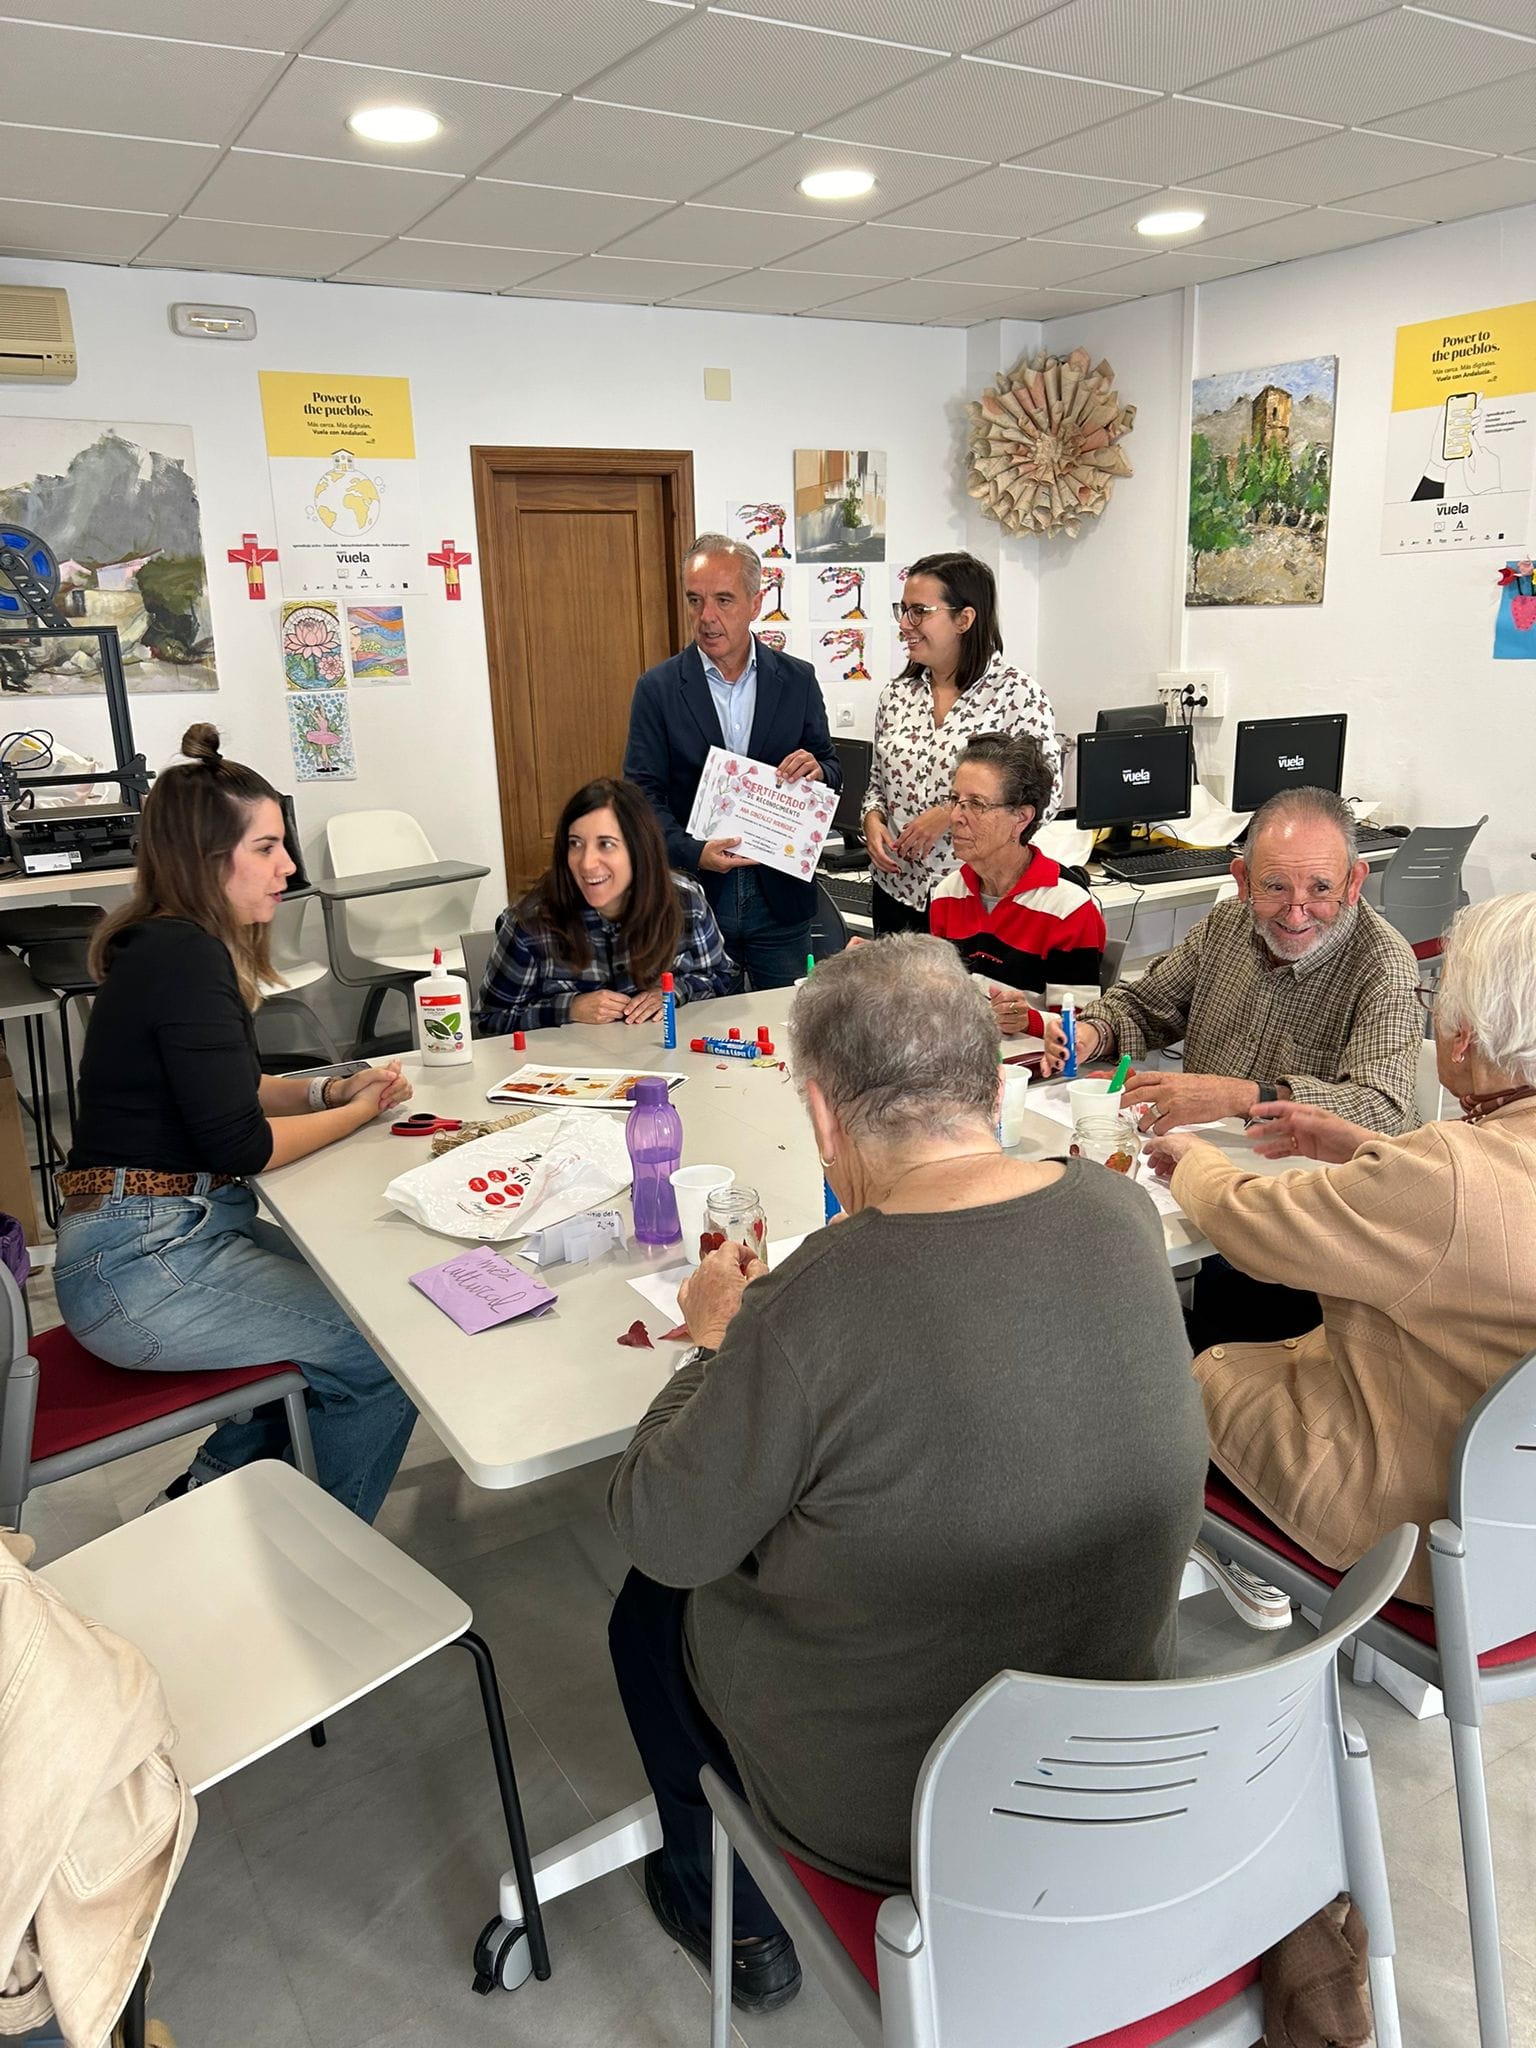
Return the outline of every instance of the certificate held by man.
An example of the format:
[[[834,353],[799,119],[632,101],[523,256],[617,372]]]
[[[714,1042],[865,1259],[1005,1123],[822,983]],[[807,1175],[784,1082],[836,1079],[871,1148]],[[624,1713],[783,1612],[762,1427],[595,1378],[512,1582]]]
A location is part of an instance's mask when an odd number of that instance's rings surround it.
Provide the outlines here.
[[[814,874],[833,819],[837,797],[824,783],[808,778],[782,783],[776,765],[750,759],[713,746],[707,755],[687,827],[689,835],[703,841],[725,837],[739,838],[736,854],[804,881]]]

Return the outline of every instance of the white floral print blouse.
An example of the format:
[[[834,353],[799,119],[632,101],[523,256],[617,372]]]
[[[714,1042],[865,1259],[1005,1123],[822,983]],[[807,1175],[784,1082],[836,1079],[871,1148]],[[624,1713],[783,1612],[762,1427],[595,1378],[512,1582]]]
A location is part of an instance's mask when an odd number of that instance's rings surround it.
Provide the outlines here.
[[[980,733],[1028,734],[1040,741],[1053,771],[1053,786],[1045,817],[1054,816],[1061,797],[1061,765],[1052,706],[1038,683],[1012,667],[997,653],[982,676],[960,694],[941,725],[935,728],[928,672],[911,679],[896,678],[883,686],[877,706],[872,767],[864,809],[883,810],[893,837],[926,809],[948,798],[955,762],[969,740]],[[947,831],[923,861],[906,861],[899,876],[875,872],[874,883],[913,910],[925,910],[932,887],[958,864]]]

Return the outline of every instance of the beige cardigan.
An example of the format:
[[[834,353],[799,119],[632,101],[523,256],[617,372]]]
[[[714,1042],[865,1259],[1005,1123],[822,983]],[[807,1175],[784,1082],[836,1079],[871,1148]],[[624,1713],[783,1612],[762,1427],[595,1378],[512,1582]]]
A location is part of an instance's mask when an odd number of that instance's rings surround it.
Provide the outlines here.
[[[50,1585],[24,1568],[32,1547],[27,1539],[0,1532],[0,2036],[22,2034],[54,2014],[69,2048],[99,2048],[114,2023],[143,1964],[154,1928],[193,1835],[196,1806],[166,1753],[175,1738],[159,1678],[138,1649],[72,1610]]]
[[[1181,1208],[1232,1264],[1256,1279],[1319,1293],[1323,1327],[1286,1342],[1218,1344],[1195,1358],[1216,1464],[1270,1518],[1315,1556],[1337,1569],[1355,1562],[1384,1533],[1407,1520],[1426,1530],[1446,1512],[1449,1462],[1461,1421],[1483,1393],[1536,1346],[1536,1099],[1527,1098],[1476,1124],[1440,1121],[1399,1138],[1372,1138],[1345,1164],[1266,1177],[1244,1170],[1212,1146],[1197,1146],[1178,1164],[1171,1185]],[[1402,1596],[1427,1605],[1432,1594],[1422,1541]]]

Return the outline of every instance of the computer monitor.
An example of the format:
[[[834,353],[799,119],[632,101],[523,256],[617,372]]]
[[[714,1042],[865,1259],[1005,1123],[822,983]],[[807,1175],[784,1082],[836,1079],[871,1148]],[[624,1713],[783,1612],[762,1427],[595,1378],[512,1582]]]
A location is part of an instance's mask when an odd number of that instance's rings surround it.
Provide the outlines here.
[[[873,748],[870,742],[854,739],[837,739],[834,744],[842,769],[842,787],[834,816],[834,826],[846,834],[861,834],[866,795],[872,763]]]
[[[1162,703],[1148,705],[1102,708],[1096,712],[1096,729],[1097,733],[1116,732],[1133,732],[1163,728],[1167,723]]]
[[[1193,775],[1193,749],[1191,729],[1183,725],[1136,732],[1083,734],[1078,737],[1076,817],[1081,829],[1113,828],[1104,851],[1123,852],[1131,847],[1131,828],[1186,817],[1190,812]]]
[[[1237,728],[1231,802],[1234,810],[1252,813],[1271,797],[1289,788],[1313,787],[1341,794],[1347,718],[1344,713],[1313,716],[1240,721]]]

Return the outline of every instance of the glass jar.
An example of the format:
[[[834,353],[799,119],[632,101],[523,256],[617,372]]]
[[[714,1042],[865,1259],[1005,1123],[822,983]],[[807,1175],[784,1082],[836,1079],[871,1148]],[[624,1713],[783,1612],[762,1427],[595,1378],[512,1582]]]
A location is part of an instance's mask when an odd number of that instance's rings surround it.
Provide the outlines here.
[[[766,1215],[756,1188],[737,1183],[710,1191],[705,1204],[704,1230],[700,1242],[700,1257],[727,1242],[742,1244],[764,1264],[768,1264]]]
[[[1136,1111],[1132,1109],[1112,1106],[1106,1097],[1080,1108],[1074,1122],[1070,1152],[1072,1157],[1087,1159],[1128,1175],[1134,1172],[1143,1142]]]

